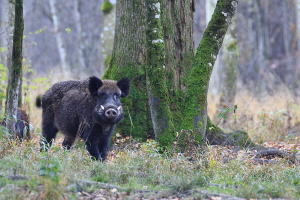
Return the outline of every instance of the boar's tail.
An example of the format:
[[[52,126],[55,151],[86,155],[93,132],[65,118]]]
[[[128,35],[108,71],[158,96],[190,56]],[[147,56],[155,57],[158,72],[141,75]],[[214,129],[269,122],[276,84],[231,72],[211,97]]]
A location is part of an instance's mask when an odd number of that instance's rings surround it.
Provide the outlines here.
[[[41,107],[42,105],[42,97],[40,95],[36,97],[36,105],[37,107]]]

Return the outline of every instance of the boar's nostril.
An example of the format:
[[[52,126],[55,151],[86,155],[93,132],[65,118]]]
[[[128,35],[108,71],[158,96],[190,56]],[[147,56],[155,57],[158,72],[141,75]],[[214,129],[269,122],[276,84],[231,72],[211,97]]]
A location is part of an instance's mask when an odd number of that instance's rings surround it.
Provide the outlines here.
[[[114,109],[111,108],[109,109],[105,112],[105,116],[109,118],[115,118],[117,115],[117,111]]]

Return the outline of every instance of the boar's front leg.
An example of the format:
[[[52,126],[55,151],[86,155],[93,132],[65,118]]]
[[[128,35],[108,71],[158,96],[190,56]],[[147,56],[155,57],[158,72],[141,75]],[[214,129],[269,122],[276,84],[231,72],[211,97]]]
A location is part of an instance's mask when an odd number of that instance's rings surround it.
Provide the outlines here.
[[[85,142],[87,150],[90,154],[92,158],[92,159],[99,160],[101,158],[100,155],[97,143],[89,141],[87,141]]]
[[[75,139],[76,139],[76,135],[74,136],[70,136],[66,135],[62,144],[62,145],[66,150],[70,150],[70,149],[74,143]]]
[[[87,151],[88,151],[93,159],[98,160],[101,158],[100,155],[98,147],[98,143],[100,138],[99,139],[99,134],[97,131],[97,126],[93,125],[91,125],[85,124],[84,128],[80,130],[83,130],[78,134],[84,139]]]
[[[103,124],[102,129],[102,134],[100,139],[98,145],[99,152],[102,160],[103,161],[106,159],[108,150],[109,150],[110,143],[110,139],[114,129],[115,125],[110,125],[104,126]]]
[[[101,157],[102,161],[104,161],[106,159],[108,150],[109,150],[110,137],[106,137],[101,138],[101,139],[98,144],[99,153]]]

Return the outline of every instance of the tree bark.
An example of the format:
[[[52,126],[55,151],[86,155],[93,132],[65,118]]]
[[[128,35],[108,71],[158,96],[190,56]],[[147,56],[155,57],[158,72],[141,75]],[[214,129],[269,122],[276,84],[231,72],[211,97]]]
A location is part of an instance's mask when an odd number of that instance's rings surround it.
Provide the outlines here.
[[[227,136],[222,130],[213,125],[207,117],[207,91],[211,72],[231,19],[236,9],[237,0],[219,0],[217,6],[199,47],[195,59],[193,53],[192,27],[194,0],[178,1],[142,0],[128,1],[118,1],[116,8],[116,27],[113,52],[109,67],[104,77],[117,80],[123,76],[127,76],[131,81],[131,89],[130,94],[123,103],[127,115],[121,125],[117,125],[123,134],[143,139],[153,136],[153,128],[155,133],[155,137],[161,145],[166,147],[173,143],[175,136],[175,131],[196,129],[200,134],[202,140],[207,131],[209,138],[219,144],[226,144]],[[231,138],[241,138],[236,141],[245,141],[245,134],[227,134]],[[217,136],[222,139],[216,141]],[[206,125],[208,119],[209,126]],[[233,140],[229,140],[231,145]]]
[[[146,0],[147,14],[147,25],[146,36],[147,40],[146,47],[146,80],[151,116],[155,138],[159,141],[161,145],[166,146],[170,146],[175,138],[175,130],[173,122],[173,117],[171,113],[170,106],[170,102],[169,95],[167,87],[166,78],[166,68],[164,62],[165,49],[164,46],[164,40],[162,32],[161,19],[161,0]]]
[[[205,138],[206,131],[207,125],[207,93],[209,85],[210,76],[213,68],[214,63],[217,57],[219,50],[220,49],[225,35],[230,22],[235,12],[238,0],[218,0],[213,16],[209,23],[207,28],[204,33],[202,40],[197,50],[191,72],[188,80],[187,87],[187,93],[185,99],[185,110],[183,123],[182,128],[187,130],[192,129],[199,133],[200,140]]]
[[[5,14],[6,8],[6,1],[0,1],[0,66],[3,67],[5,66],[5,63],[7,63],[6,58],[5,51],[7,51],[8,50],[4,47],[7,47],[6,42],[5,26],[6,22],[5,24],[6,16],[5,18],[6,12]],[[5,95],[5,87],[7,87],[3,84],[2,83],[2,87],[0,87],[0,112],[3,113],[3,103],[2,103],[4,99],[3,98]],[[3,70],[5,68],[2,68],[2,69]],[[3,82],[3,80],[1,81]]]
[[[70,75],[70,67],[68,63],[66,51],[63,40],[62,34],[60,30],[59,31],[60,24],[56,7],[56,0],[49,0],[50,8],[51,13],[53,22],[54,29],[54,33],[56,34],[57,47],[59,54],[61,62],[61,67],[62,73],[64,78],[68,78]]]
[[[22,55],[23,33],[24,26],[23,15],[23,0],[16,0],[14,3],[15,10],[14,11],[15,15],[14,20],[13,43],[12,52],[12,65],[7,67],[11,70],[9,70],[8,81],[6,106],[7,122],[7,128],[10,132],[15,133],[15,120],[17,115],[17,111],[19,99],[21,95],[22,77]],[[14,139],[17,134],[13,134]],[[9,8],[12,5],[8,5]],[[8,41],[7,43],[12,42]],[[12,3],[11,1],[8,2]],[[10,26],[10,24],[7,25]]]
[[[145,17],[147,14],[145,3],[145,1],[135,0],[125,0],[123,1],[118,1],[116,5],[116,21],[115,30],[114,47],[111,60],[108,68],[103,78],[112,79],[117,80],[124,76],[129,78],[131,87],[130,90],[130,95],[123,100],[124,111],[126,116],[122,122],[117,127],[122,134],[127,135],[131,135],[136,138],[139,138],[143,140],[150,137],[154,138],[149,106],[146,84],[145,66],[146,64],[146,21]]]
[[[161,14],[163,32],[164,38],[166,75],[167,79],[167,85],[169,93],[170,104],[170,108],[172,112],[174,122],[176,129],[180,129],[181,124],[182,120],[183,103],[184,97],[186,90],[186,85],[194,57],[193,27],[193,13],[195,8],[195,4],[194,0],[176,0],[172,1],[162,1],[161,5],[162,9],[162,16]]]

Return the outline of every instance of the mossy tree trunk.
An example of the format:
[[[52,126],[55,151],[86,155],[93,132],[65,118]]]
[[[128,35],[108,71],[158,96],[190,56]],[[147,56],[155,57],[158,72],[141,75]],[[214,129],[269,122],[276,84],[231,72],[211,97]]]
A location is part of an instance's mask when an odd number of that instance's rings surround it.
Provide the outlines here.
[[[201,43],[198,48],[196,56],[194,56],[193,39],[193,22],[194,0],[175,0],[171,1],[153,0],[126,0],[117,2],[116,9],[116,24],[114,46],[112,57],[104,78],[118,79],[126,75],[131,81],[131,89],[130,94],[123,103],[126,116],[124,120],[118,127],[122,134],[144,139],[154,136],[162,146],[168,146],[173,143],[176,131],[183,129],[190,130],[197,130],[201,140],[209,131],[209,138],[215,139],[220,137],[224,142],[227,138],[223,131],[213,125],[207,116],[207,92],[211,72],[231,19],[236,9],[237,0],[219,0],[212,18],[205,32]],[[213,129],[207,129],[207,120],[209,125]],[[222,143],[219,139],[216,143]]]
[[[129,96],[125,98],[123,102],[125,117],[123,121],[117,127],[120,132],[125,135],[131,135],[136,138],[140,138],[144,140],[150,137],[154,138],[150,113],[147,88],[146,87],[146,76],[145,72],[146,58],[146,20],[147,12],[144,0],[125,0],[123,1],[118,1],[116,5],[116,20],[115,31],[114,46],[111,60],[110,61],[109,66],[103,78],[117,80],[124,76],[129,78],[131,87]]]
[[[171,103],[170,106],[173,115],[175,127],[179,132],[183,117],[182,114],[184,106],[184,97],[186,90],[186,84],[194,58],[193,26],[193,14],[195,7],[194,0],[176,0],[172,1],[162,1],[162,13],[161,18],[163,30],[165,47],[165,60],[167,83]]]
[[[214,13],[205,31],[201,42],[197,50],[190,74],[187,84],[187,92],[185,98],[186,99],[185,104],[184,118],[182,128],[187,130],[192,129],[199,133],[200,139],[204,139],[206,135],[207,123],[207,95],[211,73],[219,51],[221,47],[222,43],[228,27],[233,16],[235,12],[237,4],[237,0],[218,0]]]
[[[17,113],[18,103],[21,95],[22,79],[22,55],[23,33],[24,26],[23,15],[23,0],[17,0],[9,3],[14,3],[15,7],[14,27],[13,36],[12,60],[11,66],[8,65],[9,72],[8,77],[7,95],[6,104],[7,126],[8,130],[13,133],[15,132],[14,126]],[[14,139],[15,138],[16,134],[13,134]]]
[[[170,101],[168,89],[167,87],[166,70],[164,58],[165,53],[164,42],[160,17],[161,15],[161,0],[147,0],[146,2],[147,12],[146,41],[146,80],[151,116],[155,138],[159,141],[161,145],[165,146],[169,146],[170,142],[175,139],[175,129],[173,121],[173,116],[170,109]]]

